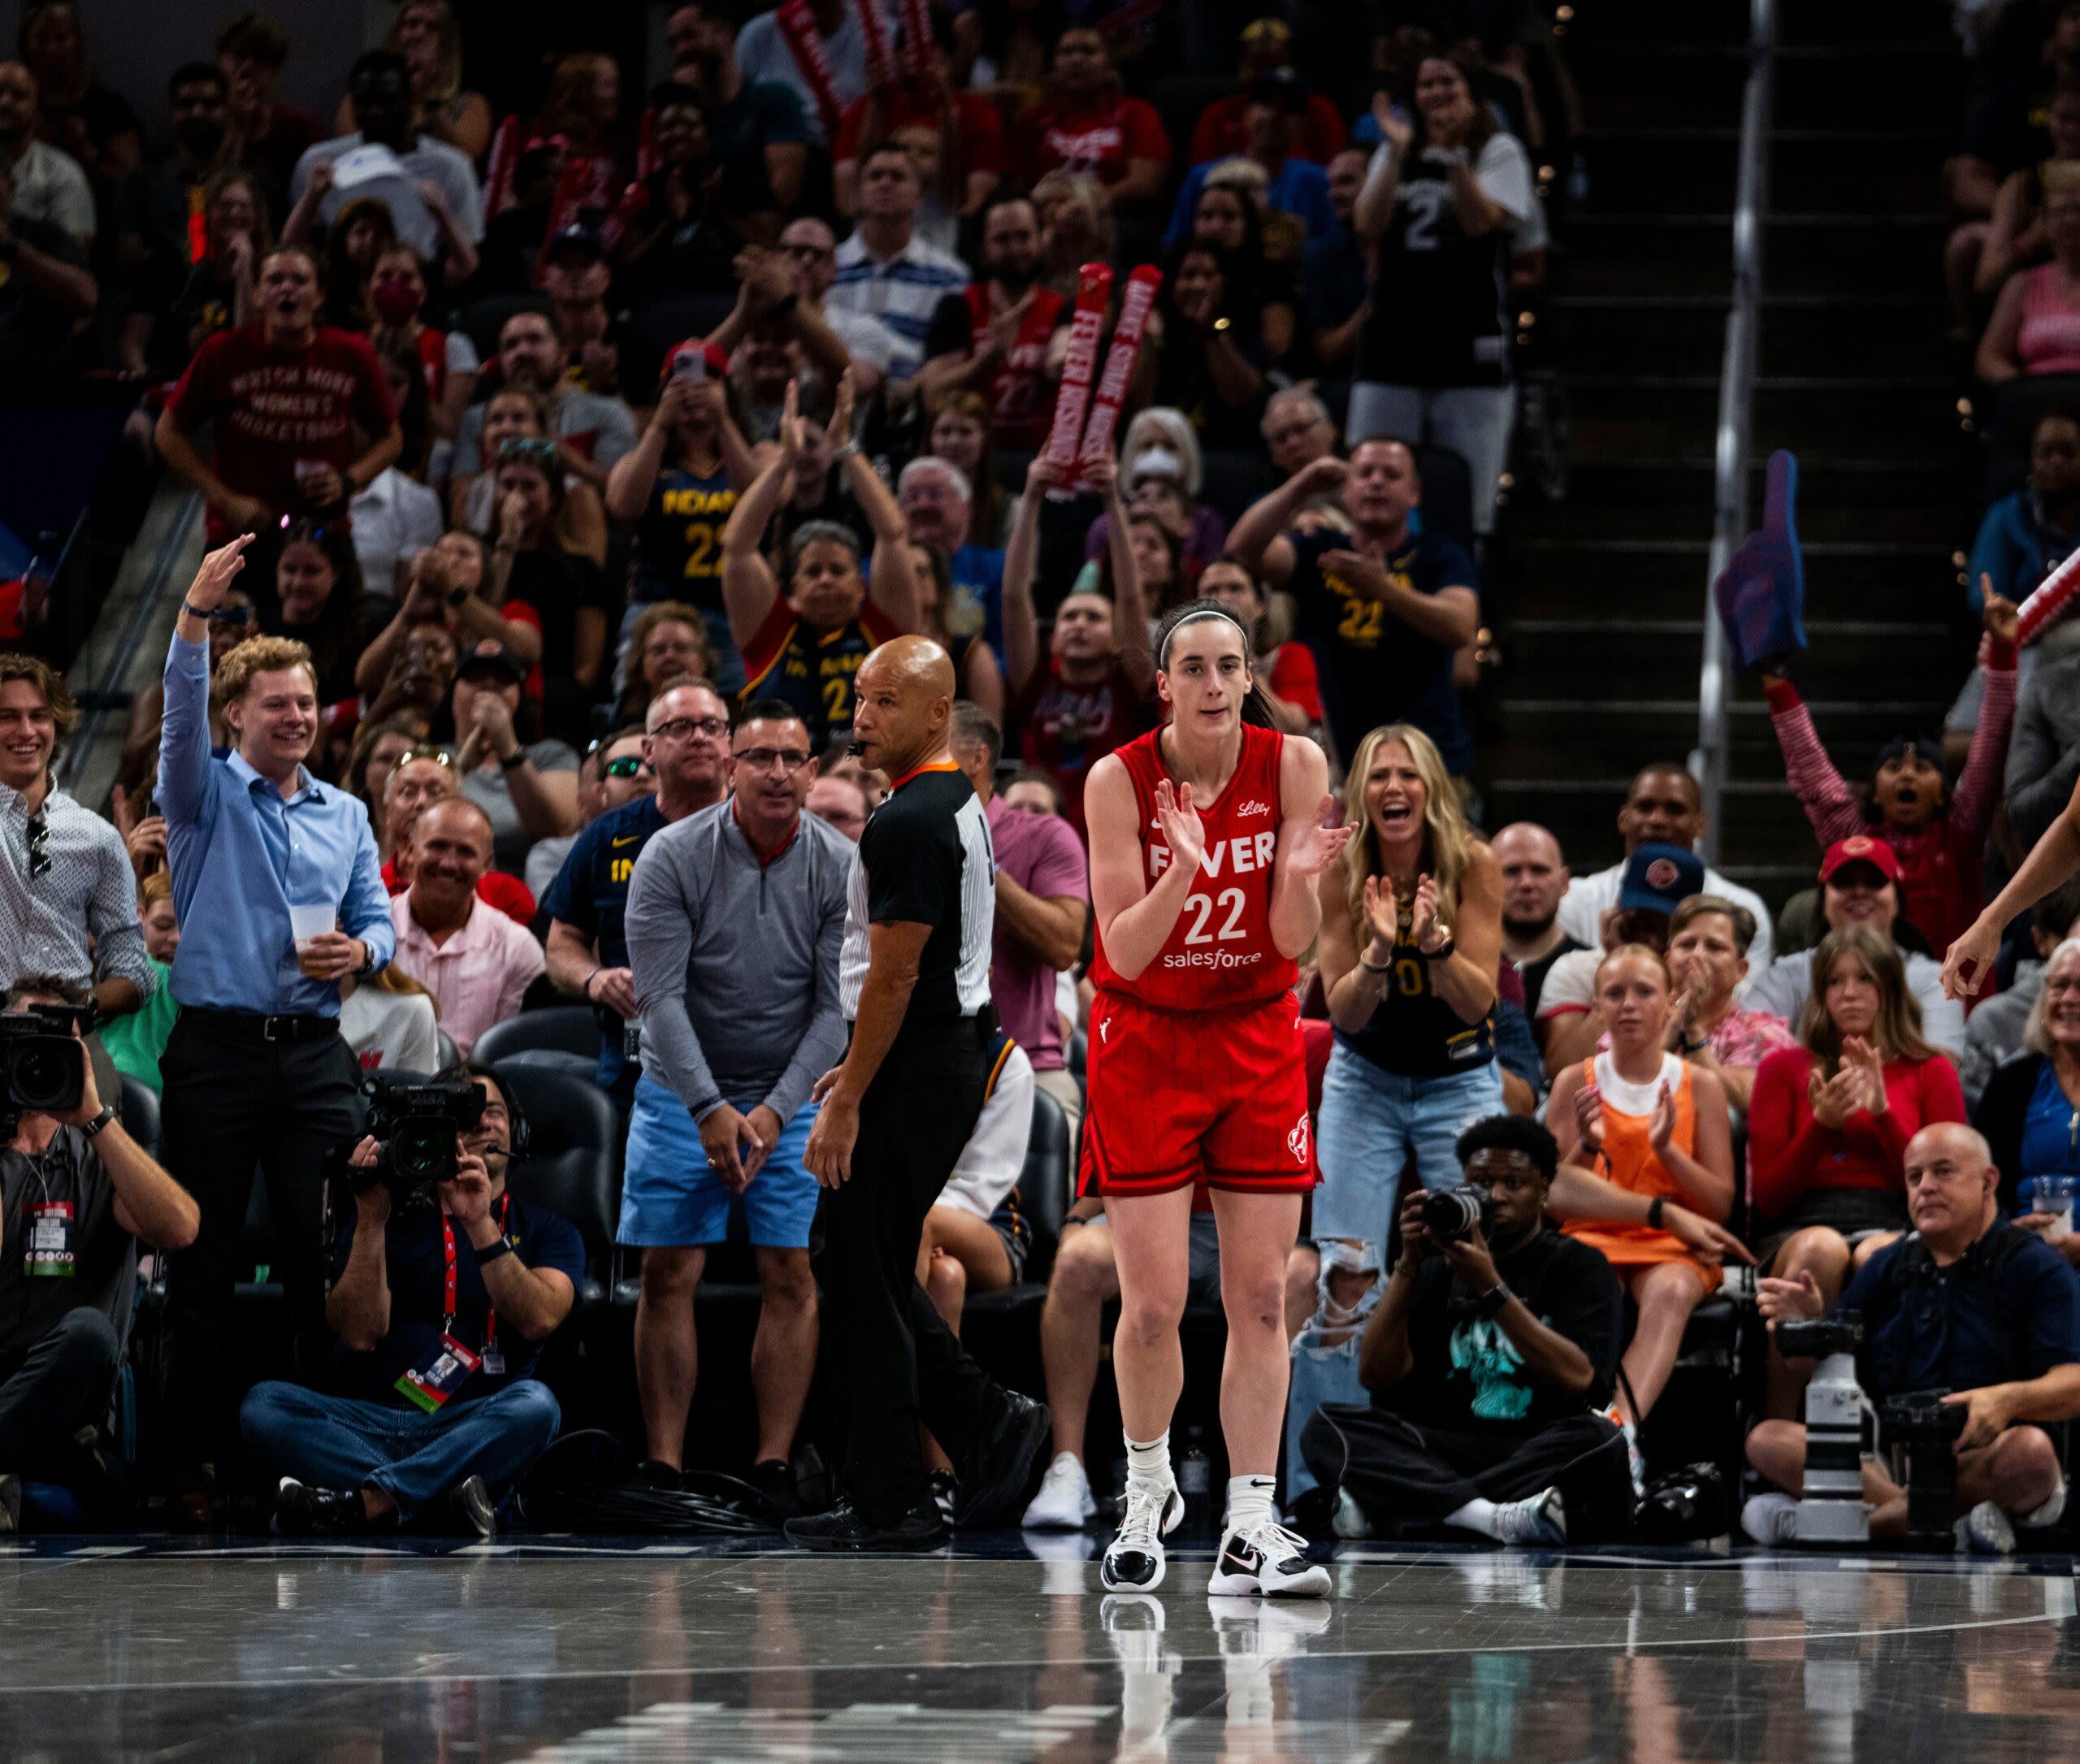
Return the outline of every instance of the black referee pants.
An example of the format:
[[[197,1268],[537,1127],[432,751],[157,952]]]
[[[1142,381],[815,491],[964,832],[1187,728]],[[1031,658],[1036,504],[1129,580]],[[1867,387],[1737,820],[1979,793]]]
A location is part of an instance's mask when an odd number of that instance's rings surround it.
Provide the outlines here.
[[[171,1257],[168,1284],[167,1410],[187,1463],[212,1462],[237,1438],[236,1413],[243,1390],[231,1388],[231,1368],[249,1356],[232,1354],[228,1333],[235,1283],[251,1275],[256,1258],[247,1242],[246,1224],[257,1164],[264,1179],[274,1233],[271,1267],[284,1289],[299,1381],[325,1385],[331,1350],[323,1313],[326,1275],[322,1163],[327,1151],[352,1141],[362,1129],[359,1063],[337,1031],[302,1042],[272,1041],[183,1012],[161,1060],[162,1162],[199,1203],[202,1220],[196,1243]]]
[[[999,1393],[941,1319],[914,1276],[922,1226],[979,1120],[986,1082],[984,1033],[974,1020],[905,1027],[864,1096],[849,1181],[822,1197],[825,1245],[822,1272],[830,1304],[824,1340],[836,1347],[851,1407],[843,1480],[854,1506],[873,1522],[890,1525],[930,1498],[917,1432],[921,1420],[957,1463]]]
[[[1565,1502],[1570,1541],[1584,1542],[1623,1536],[1628,1532],[1633,1495],[1627,1448],[1621,1431],[1604,1416],[1587,1413],[1566,1417],[1526,1436],[1500,1436],[1418,1425],[1399,1415],[1367,1406],[1325,1403],[1307,1420],[1300,1438],[1302,1454],[1324,1487],[1346,1489],[1384,1535],[1405,1524],[1427,1528],[1477,1497],[1498,1502],[1524,1499],[1557,1485]]]

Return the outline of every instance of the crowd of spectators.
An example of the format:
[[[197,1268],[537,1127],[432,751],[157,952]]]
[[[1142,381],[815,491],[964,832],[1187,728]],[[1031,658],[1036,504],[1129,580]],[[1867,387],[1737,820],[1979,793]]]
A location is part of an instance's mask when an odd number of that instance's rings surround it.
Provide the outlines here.
[[[1697,784],[1680,765],[1638,754],[1620,804],[1623,860],[1573,876],[1559,840],[1530,821],[1480,831],[1474,719],[1484,578],[1499,556],[1519,381],[1572,103],[1550,34],[1510,8],[1379,36],[1369,54],[1298,63],[1283,16],[1239,20],[1232,82],[1181,115],[1155,8],[705,0],[670,15],[668,66],[571,53],[540,91],[479,93],[446,0],[402,0],[385,42],[342,70],[329,122],[280,102],[293,43],[263,11],[200,36],[166,86],[162,142],[98,81],[74,0],[28,0],[19,60],[0,64],[0,373],[50,382],[94,367],[136,384],[131,441],[193,491],[211,547],[176,626],[161,684],[138,695],[108,818],[58,788],[54,752],[76,720],[62,674],[28,655],[0,657],[0,978],[8,1010],[70,1008],[89,1084],[76,1107],[23,1114],[1,1156],[9,1242],[48,1246],[74,1285],[46,1281],[0,1343],[0,1524],[98,1410],[129,1323],[135,1248],[162,1285],[174,1511],[206,1520],[237,1463],[282,1479],[284,1529],[350,1530],[452,1519],[479,1531],[559,1425],[543,1346],[588,1299],[585,1246],[507,1174],[526,1167],[527,1068],[470,1058],[497,1027],[548,1005],[589,1009],[616,1123],[614,1224],[633,1273],[639,1480],[673,1488],[704,1454],[694,1307],[711,1252],[741,1229],[761,1304],[750,1353],[756,1445],[744,1471],[785,1513],[805,1497],[796,1473],[821,1330],[805,1147],[816,1080],[843,1047],[837,947],[853,848],[891,783],[848,754],[861,664],[908,633],[942,644],[955,665],[954,758],[986,806],[997,863],[990,1098],[916,1250],[919,1290],[958,1333],[967,1298],[1019,1284],[1034,1244],[1028,1143],[1057,1114],[1074,1140],[1090,955],[1084,787],[1093,765],[1159,718],[1151,622],[1204,596],[1250,633],[1266,716],[1323,742],[1358,832],[1326,878],[1321,939],[1302,972],[1322,1185],[1289,1269],[1286,1500],[1346,1536],[1439,1521],[1509,1542],[1623,1529],[1649,1468],[1655,1407],[1730,1266],[1760,1270],[1768,1317],[1803,1315],[1975,1255],[2019,1220],[2033,1307],[2027,1365],[2000,1359],[1996,1331],[1948,1372],[1923,1309],[1888,1324],[1888,1353],[1946,1384],[2007,1382],[1964,1441],[1972,1540],[2056,1519],[2035,1445],[2006,1437],[2080,1411],[2080,1283],[2069,1207],[2040,1185],[2080,1176],[2080,900],[2048,899],[2017,934],[2001,989],[1969,1020],[1938,959],[2080,778],[2079,651],[2057,626],[2018,654],[2015,609],[2080,535],[2080,418],[2047,409],[1973,551],[1968,593],[1984,636],[1946,742],[1918,731],[1846,777],[1829,758],[1792,678],[1796,657],[1762,666],[1788,777],[1815,831],[1814,888],[1774,915],[1694,852],[1706,830]],[[2080,371],[2080,5],[2010,0],[1981,63],[1949,266],[1982,378]],[[1080,1527],[1103,1482],[1084,1433],[1118,1286],[1103,1204],[1076,1200],[1051,1255],[1040,1333],[1055,1456],[1025,1517]],[[1049,447],[1080,271],[1164,271],[1116,444],[1072,464]],[[384,1176],[362,1081],[441,1071],[475,1097],[453,1175],[408,1202]],[[254,1171],[269,1209],[294,1377],[236,1389],[226,1371]],[[1793,1493],[1807,1366],[1770,1350],[1757,1473]],[[1473,1181],[1489,1197],[1486,1224],[1456,1239],[1425,1224],[1416,1192]],[[156,1159],[102,1108],[119,1075],[162,1099]],[[1219,1296],[1211,1213],[1195,1220],[1193,1293]],[[924,1441],[951,1515],[967,1467]]]

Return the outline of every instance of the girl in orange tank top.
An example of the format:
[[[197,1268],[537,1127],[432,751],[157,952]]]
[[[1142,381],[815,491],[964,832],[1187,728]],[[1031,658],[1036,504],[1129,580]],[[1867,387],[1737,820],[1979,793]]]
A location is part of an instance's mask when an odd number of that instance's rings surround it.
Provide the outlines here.
[[[1688,1064],[1668,1048],[1671,1024],[1679,1025],[1666,963],[1658,951],[1633,943],[1606,956],[1596,974],[1596,997],[1610,1027],[1610,1048],[1556,1079],[1547,1116],[1565,1164],[1620,1189],[1723,1220],[1735,1198],[1729,1119],[1723,1089],[1715,1073]],[[1618,1417],[1630,1432],[1651,1410],[1673,1368],[1688,1315],[1723,1278],[1717,1258],[1701,1256],[1654,1224],[1632,1225],[1563,1220],[1563,1230],[1602,1251],[1636,1302],[1639,1320],[1623,1359]]]

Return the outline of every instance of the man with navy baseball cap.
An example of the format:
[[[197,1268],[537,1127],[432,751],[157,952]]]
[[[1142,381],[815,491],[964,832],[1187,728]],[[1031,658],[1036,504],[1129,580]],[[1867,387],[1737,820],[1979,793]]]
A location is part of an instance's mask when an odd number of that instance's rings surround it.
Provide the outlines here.
[[[1705,869],[1701,860],[1685,846],[1650,840],[1635,847],[1619,870],[1615,902],[1600,913],[1598,947],[1571,951],[1554,961],[1541,988],[1534,1029],[1549,1077],[1593,1054],[1606,1028],[1594,998],[1594,974],[1606,952],[1624,944],[1643,944],[1660,951],[1667,947],[1670,919],[1682,900],[1705,891]]]

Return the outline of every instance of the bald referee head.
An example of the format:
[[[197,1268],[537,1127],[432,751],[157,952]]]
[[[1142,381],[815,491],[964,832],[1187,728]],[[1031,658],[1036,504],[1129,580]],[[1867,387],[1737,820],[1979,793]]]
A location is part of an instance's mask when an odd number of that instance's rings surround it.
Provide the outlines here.
[[[852,751],[890,778],[904,777],[942,752],[946,747],[957,685],[951,661],[945,649],[928,637],[904,635],[880,645],[868,656],[856,676]]]

